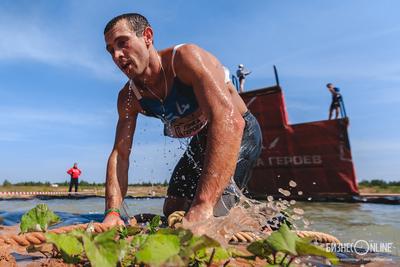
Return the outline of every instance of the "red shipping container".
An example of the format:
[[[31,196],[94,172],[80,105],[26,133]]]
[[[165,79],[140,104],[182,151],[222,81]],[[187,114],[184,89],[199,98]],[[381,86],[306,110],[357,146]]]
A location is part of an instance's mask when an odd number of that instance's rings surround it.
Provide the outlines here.
[[[292,196],[302,198],[311,196],[332,196],[339,195],[343,196],[358,195],[358,190],[347,130],[348,124],[348,118],[320,121],[290,125],[288,119],[286,108],[282,91],[279,86],[275,86],[258,90],[246,92],[241,95],[250,110],[257,118],[261,126],[263,137],[263,146],[262,153],[248,185],[248,189],[251,194],[256,196],[271,195],[281,195],[277,189],[282,188],[291,191]],[[297,185],[294,189],[289,186],[289,181],[294,181]]]

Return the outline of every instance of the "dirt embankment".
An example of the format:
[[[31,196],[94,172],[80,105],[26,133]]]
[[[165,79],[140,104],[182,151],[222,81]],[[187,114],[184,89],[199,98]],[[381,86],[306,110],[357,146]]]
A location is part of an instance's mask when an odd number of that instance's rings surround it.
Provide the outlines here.
[[[9,253],[7,250],[0,250],[0,267],[15,267],[17,266],[15,258],[11,255]]]
[[[67,187],[59,187],[55,188],[43,186],[0,186],[0,199],[21,198],[31,198],[36,195],[63,196],[67,196],[69,193]],[[156,185],[158,186],[129,186],[128,189],[127,196],[134,197],[165,197],[167,192],[167,186]],[[101,196],[105,196],[105,188],[97,186],[86,186],[79,189],[78,195]],[[14,192],[11,195],[10,192]]]

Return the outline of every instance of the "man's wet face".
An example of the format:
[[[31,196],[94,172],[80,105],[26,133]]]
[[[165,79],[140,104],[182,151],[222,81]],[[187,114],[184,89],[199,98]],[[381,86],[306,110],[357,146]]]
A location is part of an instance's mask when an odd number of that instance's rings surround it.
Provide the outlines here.
[[[147,65],[148,61],[146,59],[148,56],[148,51],[144,41],[142,37],[137,37],[135,32],[132,31],[125,20],[121,20],[105,34],[106,49],[111,55],[115,64],[116,64],[125,75],[131,78],[142,73]]]

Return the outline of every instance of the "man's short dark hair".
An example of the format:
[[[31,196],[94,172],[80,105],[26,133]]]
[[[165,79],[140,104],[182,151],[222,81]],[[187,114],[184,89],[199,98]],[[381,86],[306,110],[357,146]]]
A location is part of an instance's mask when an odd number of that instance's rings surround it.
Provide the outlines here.
[[[104,34],[105,34],[111,29],[121,20],[126,20],[127,24],[131,29],[131,30],[135,32],[137,37],[141,37],[145,28],[147,27],[151,27],[151,26],[148,21],[143,15],[136,13],[126,13],[113,18],[113,19],[108,22],[104,30]]]
[[[327,82],[326,87],[330,88],[329,87],[333,85],[332,83],[328,83]]]

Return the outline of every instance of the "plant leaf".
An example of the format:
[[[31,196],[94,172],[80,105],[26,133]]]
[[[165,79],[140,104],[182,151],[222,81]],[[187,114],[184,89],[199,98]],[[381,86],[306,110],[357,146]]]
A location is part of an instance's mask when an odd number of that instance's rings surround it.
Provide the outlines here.
[[[201,236],[193,236],[189,242],[188,243],[188,248],[195,253],[197,251],[206,248],[216,247],[220,247],[220,245],[218,242],[211,238],[205,235]]]
[[[154,235],[149,235],[143,244],[139,249],[136,254],[136,262],[146,264],[153,266],[159,266],[166,262],[170,258],[174,256],[179,254],[180,248],[180,242],[178,236],[174,235],[164,234],[152,234]]]
[[[279,230],[272,233],[266,240],[266,241],[269,246],[273,251],[286,253],[292,255],[297,255],[296,248],[296,242],[299,238],[294,232],[290,231],[289,227],[285,224],[282,224],[279,229]]]
[[[268,244],[265,240],[262,240],[253,242],[248,246],[247,245],[247,250],[256,256],[260,257],[261,258],[266,258],[273,253],[272,249],[271,249]]]
[[[71,235],[67,234],[62,234],[46,233],[45,235],[47,243],[51,243],[53,244],[57,247],[58,251],[60,251],[63,258],[67,263],[76,263],[80,261],[81,254],[83,253],[83,247],[80,241],[75,237]]]
[[[146,234],[139,234],[141,235],[136,235],[132,240],[131,244],[134,248],[139,249],[143,246],[148,237],[148,235]]]
[[[231,256],[231,254],[225,249],[221,247],[214,247],[216,248],[208,249],[210,257],[211,255],[211,250],[214,249],[215,249],[214,255],[213,258],[213,262],[218,262],[228,260]]]
[[[311,244],[308,239],[300,239],[296,241],[296,251],[297,251],[299,255],[308,255],[321,256],[327,258],[331,263],[335,265],[339,263],[339,259],[337,257],[335,253],[327,251],[327,250],[321,247]]]
[[[115,239],[117,232],[115,228],[95,236],[85,233],[82,237],[83,242],[86,255],[90,262],[92,266],[111,267],[115,267],[118,261],[124,257],[126,249],[126,243],[124,240],[120,240],[116,241]]]
[[[154,234],[157,230],[157,228],[158,228],[160,224],[161,218],[158,214],[157,216],[154,216],[151,221],[149,225],[149,228],[150,234]]]
[[[21,222],[20,227],[21,233],[36,231],[46,231],[48,227],[59,222],[60,222],[60,218],[50,210],[46,204],[38,204],[37,206],[30,210],[21,217]]]

